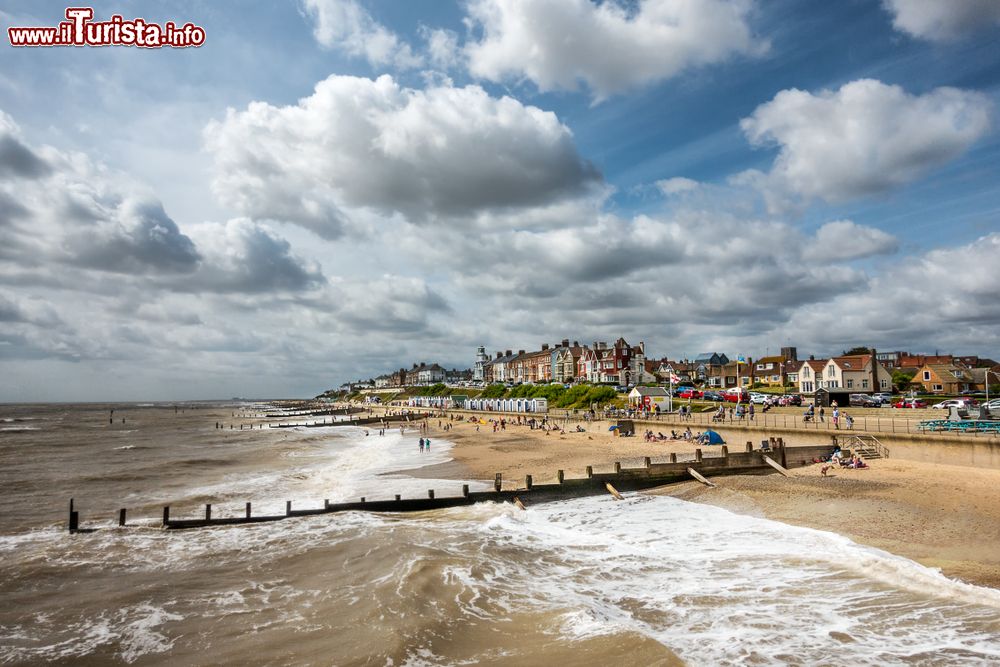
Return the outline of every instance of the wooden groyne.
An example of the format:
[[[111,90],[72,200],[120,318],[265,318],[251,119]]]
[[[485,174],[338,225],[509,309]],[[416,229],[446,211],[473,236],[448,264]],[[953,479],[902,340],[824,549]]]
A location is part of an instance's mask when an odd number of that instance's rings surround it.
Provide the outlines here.
[[[281,424],[269,424],[268,428],[291,428],[304,427],[308,428],[338,426],[355,426],[378,425],[394,423],[417,422],[429,417],[429,413],[410,413],[404,414],[353,419],[353,418],[341,421],[330,421]]]
[[[355,501],[334,503],[324,500],[321,507],[295,509],[292,500],[287,500],[284,514],[253,515],[251,502],[246,502],[244,514],[224,517],[213,516],[211,504],[206,505],[202,516],[180,518],[174,517],[169,506],[163,508],[162,527],[166,529],[187,529],[272,522],[290,518],[349,511],[388,512],[410,512],[429,511],[469,505],[481,502],[513,502],[518,499],[524,505],[570,499],[607,493],[609,484],[619,491],[637,491],[693,479],[752,474],[772,474],[774,462],[786,469],[811,464],[815,458],[828,456],[834,449],[829,445],[786,447],[781,440],[771,438],[768,450],[754,449],[752,442],[747,442],[743,452],[730,452],[727,446],[721,446],[718,455],[704,457],[701,449],[695,449],[693,460],[678,461],[677,453],[671,453],[667,463],[655,463],[647,456],[640,467],[627,468],[615,462],[611,471],[595,471],[594,466],[587,466],[585,477],[568,479],[562,470],[557,471],[554,483],[534,484],[532,475],[527,475],[512,488],[506,488],[500,472],[496,474],[493,489],[486,491],[471,491],[467,483],[446,495],[437,493],[437,489],[428,489],[426,496],[405,498],[400,495],[372,499],[362,497]],[[80,527],[80,515],[70,500],[69,532],[85,532]],[[125,526],[126,510],[121,509],[118,519],[119,526]]]
[[[265,418],[311,417],[314,416],[332,416],[354,414],[365,412],[364,408],[337,408],[333,409],[298,411],[293,411],[270,413],[263,414]]]

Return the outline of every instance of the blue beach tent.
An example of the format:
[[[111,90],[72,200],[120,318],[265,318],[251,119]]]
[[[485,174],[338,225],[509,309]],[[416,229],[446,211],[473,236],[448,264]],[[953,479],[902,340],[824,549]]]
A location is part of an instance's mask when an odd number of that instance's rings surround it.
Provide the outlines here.
[[[706,430],[704,434],[706,438],[706,444],[713,445],[719,444],[717,445],[725,444],[725,442],[721,435],[716,432],[712,430]]]

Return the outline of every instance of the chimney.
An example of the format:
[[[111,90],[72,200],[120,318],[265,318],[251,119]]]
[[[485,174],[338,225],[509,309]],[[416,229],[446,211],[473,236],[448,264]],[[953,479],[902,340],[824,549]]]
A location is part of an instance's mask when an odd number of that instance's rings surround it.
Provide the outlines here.
[[[644,355],[645,353],[644,341],[640,341],[639,346],[640,353]]]
[[[498,359],[502,357],[502,352],[498,351],[496,353],[496,358]]]
[[[573,344],[574,347],[579,347],[579,343],[578,341],[574,341]]]
[[[815,360],[815,356],[811,354],[810,356],[809,354],[809,359],[810,361],[814,361]]]
[[[549,345],[547,343],[543,343],[541,347],[541,351],[546,351],[549,349]]]
[[[568,347],[569,345],[569,339],[563,339],[561,343],[561,346],[564,347]]]
[[[518,351],[518,355],[523,355],[525,354],[525,350],[523,349],[522,349]]]
[[[509,349],[507,349],[505,354],[506,356],[510,356],[512,355],[512,351]]]

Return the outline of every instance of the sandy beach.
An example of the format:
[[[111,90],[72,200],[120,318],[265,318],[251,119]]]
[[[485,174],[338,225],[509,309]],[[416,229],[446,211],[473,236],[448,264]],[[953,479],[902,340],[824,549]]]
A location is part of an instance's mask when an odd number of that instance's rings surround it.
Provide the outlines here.
[[[663,487],[655,492],[691,501],[719,506],[737,512],[838,533],[855,540],[942,570],[946,575],[976,584],[1000,587],[1000,470],[943,465],[896,459],[874,460],[869,470],[837,470],[822,478],[819,465],[793,470],[790,479],[775,475],[723,477],[712,490],[693,482]],[[430,437],[454,442],[453,462],[425,470],[425,475],[492,480],[497,471],[503,474],[506,486],[522,482],[527,473],[540,482],[551,479],[560,468],[570,477],[583,475],[587,466],[639,465],[643,457],[664,458],[675,452],[680,460],[693,456],[694,446],[685,442],[646,442],[640,437],[616,438],[608,430],[609,422],[598,421],[588,425],[585,433],[572,432],[576,423],[570,423],[565,434],[532,430],[526,426],[508,425],[505,431],[494,433],[491,425],[454,422],[430,418]],[[712,456],[715,448],[704,447],[705,456]]]

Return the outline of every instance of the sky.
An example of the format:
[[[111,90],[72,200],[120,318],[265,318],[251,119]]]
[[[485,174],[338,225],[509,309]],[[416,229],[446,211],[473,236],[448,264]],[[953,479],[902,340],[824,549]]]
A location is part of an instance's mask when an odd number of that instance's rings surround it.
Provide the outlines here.
[[[97,2],[94,16],[201,25],[207,38],[199,48],[72,47],[13,48],[4,33],[0,50],[0,401],[99,401],[311,396],[351,379],[368,378],[419,362],[471,368],[476,350],[532,349],[563,340],[645,342],[648,357],[686,358],[708,350],[756,357],[789,345],[820,358],[855,346],[1000,357],[1000,3],[996,0],[770,0],[313,0],[258,2],[192,0],[167,3]],[[67,5],[39,0],[7,1],[0,8],[2,26],[56,26]]]

